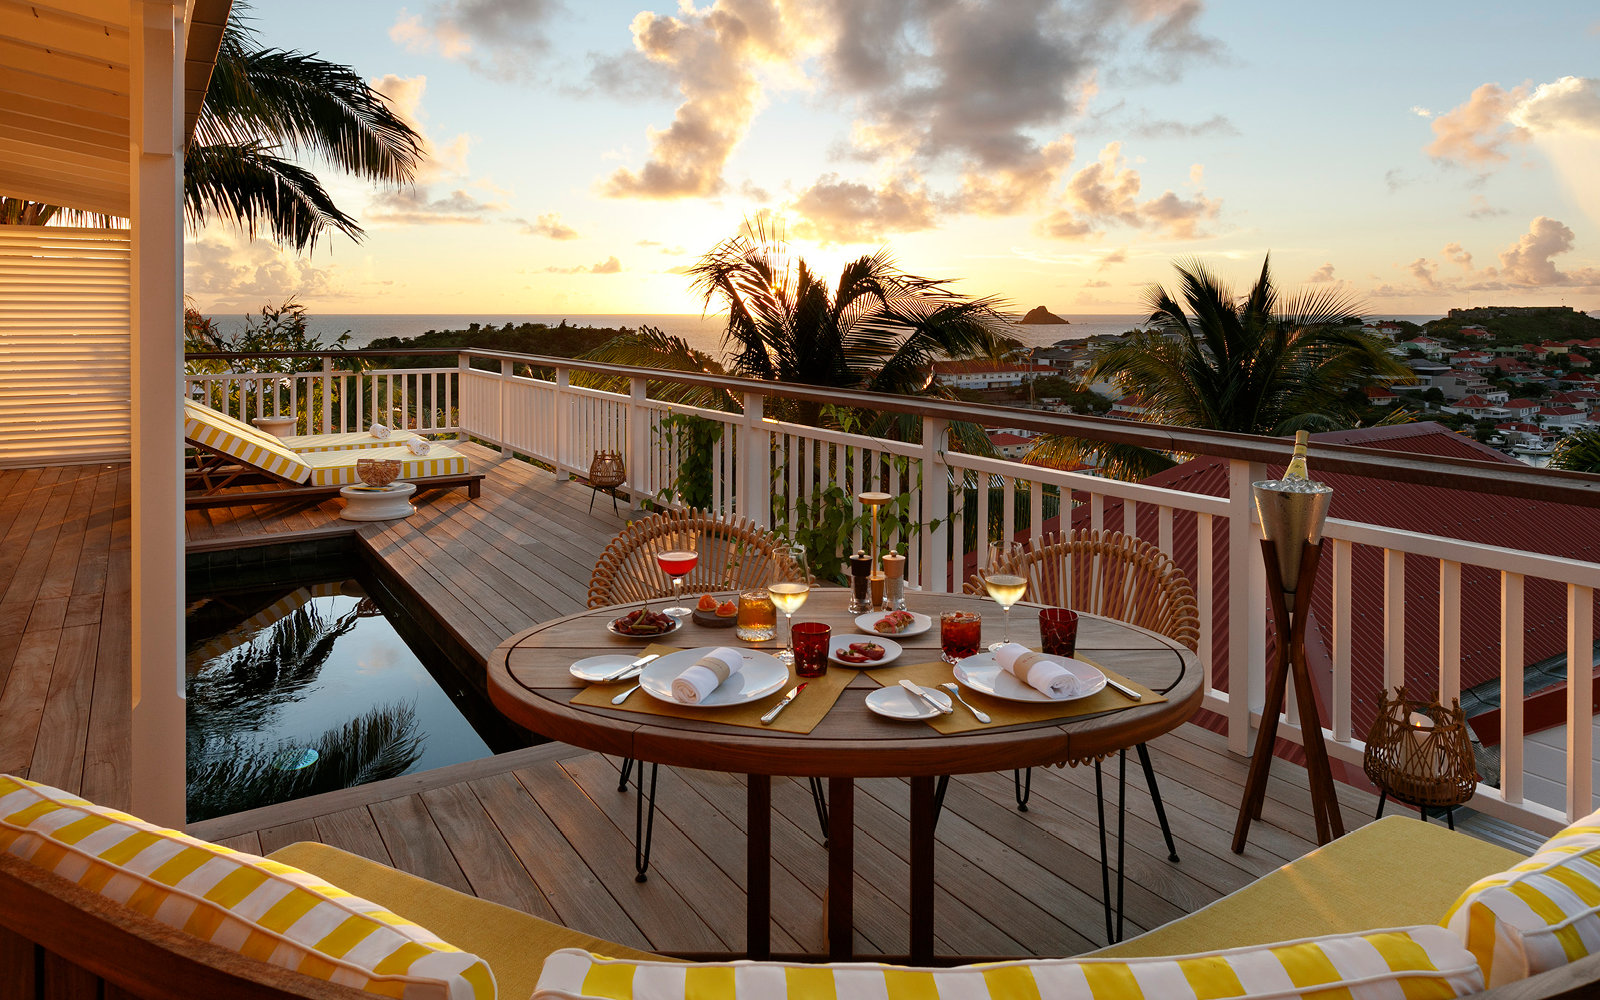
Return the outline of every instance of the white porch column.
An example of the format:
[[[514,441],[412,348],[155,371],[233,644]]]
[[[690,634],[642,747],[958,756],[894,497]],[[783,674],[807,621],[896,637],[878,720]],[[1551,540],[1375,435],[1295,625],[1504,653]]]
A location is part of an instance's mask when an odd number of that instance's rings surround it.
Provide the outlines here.
[[[183,532],[182,431],[178,398],[182,367],[183,5],[164,0],[130,0],[130,150],[132,249],[131,315],[132,437],[132,723],[131,778],[132,812],[149,821],[181,828],[185,820],[185,718],[183,648],[185,574]]]

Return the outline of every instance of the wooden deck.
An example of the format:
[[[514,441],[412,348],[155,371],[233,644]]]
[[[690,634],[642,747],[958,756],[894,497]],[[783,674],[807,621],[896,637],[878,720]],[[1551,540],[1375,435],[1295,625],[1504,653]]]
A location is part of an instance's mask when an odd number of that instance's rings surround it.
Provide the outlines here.
[[[193,832],[245,849],[267,851],[301,839],[326,842],[448,885],[632,946],[667,951],[738,950],[743,946],[744,792],[739,776],[662,769],[651,878],[641,885],[632,879],[633,797],[617,792],[617,761],[562,745],[551,744],[196,824]],[[117,806],[127,804],[128,478],[126,466],[0,470],[0,771],[29,775]],[[583,607],[589,569],[606,542],[627,520],[602,496],[588,514],[589,489],[469,444],[474,466],[488,473],[479,502],[458,491],[422,498],[417,515],[402,522],[359,525],[337,520],[338,501],[298,510],[241,508],[188,514],[191,547],[225,547],[310,534],[354,531],[479,659],[512,631]],[[1093,771],[1083,768],[1036,772],[1030,811],[1015,809],[1010,774],[973,775],[952,781],[938,832],[937,946],[944,953],[1073,955],[1104,943]],[[1243,856],[1227,850],[1247,761],[1228,752],[1222,738],[1191,724],[1150,745],[1182,862],[1169,864],[1137,764],[1131,769],[1128,800],[1127,920],[1130,935],[1198,908],[1311,849],[1313,828],[1303,771],[1280,760],[1275,767],[1265,811]],[[857,797],[857,949],[866,954],[904,952],[907,932],[907,787],[902,781],[863,781]],[[784,779],[774,783],[774,949],[821,950],[826,856],[805,785]],[[1366,823],[1376,805],[1371,794],[1339,786],[1347,825]]]

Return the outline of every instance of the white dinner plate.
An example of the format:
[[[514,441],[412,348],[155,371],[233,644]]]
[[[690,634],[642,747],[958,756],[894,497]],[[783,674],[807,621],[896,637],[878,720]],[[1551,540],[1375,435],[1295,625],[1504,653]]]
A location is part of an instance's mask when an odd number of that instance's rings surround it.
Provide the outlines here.
[[[631,653],[619,653],[592,656],[581,659],[571,665],[570,672],[573,677],[586,682],[594,683],[621,669],[639,658]]]
[[[744,659],[743,667],[697,705],[684,707],[711,708],[742,704],[762,698],[782,688],[789,678],[789,669],[772,654],[753,650],[740,650]],[[715,647],[699,647],[668,654],[648,664],[638,678],[645,693],[676,706],[682,704],[671,696],[672,682],[686,669]]]
[[[855,623],[862,631],[872,635],[881,635],[887,637],[901,637],[917,635],[928,631],[932,624],[932,619],[927,615],[911,612],[914,620],[906,629],[896,633],[877,633],[872,626],[888,612],[871,612],[855,618]]]
[[[954,666],[954,677],[965,687],[998,698],[1020,702],[1045,703],[1072,701],[1093,695],[1106,687],[1106,678],[1103,672],[1093,665],[1081,660],[1063,657],[1054,657],[1081,677],[1091,678],[1085,691],[1073,698],[1052,699],[1034,688],[1020,681],[1012,674],[1001,669],[993,653],[981,652],[973,656],[962,659]]]
[[[869,710],[891,719],[906,721],[916,721],[929,719],[942,714],[897,684],[879,689],[867,695],[865,702]],[[935,700],[948,708],[952,704],[948,695],[943,691],[923,685],[923,689],[928,691]]]
[[[846,633],[832,636],[830,640],[829,658],[830,662],[846,667],[858,669],[875,669],[893,662],[903,651],[900,645],[887,637],[879,635],[867,636]],[[868,641],[874,642],[883,647],[885,651],[884,656],[879,659],[857,663],[839,659],[837,653],[848,649],[851,644]]]
[[[683,628],[683,619],[674,618],[671,626],[662,632],[645,635],[634,635],[618,631],[614,626],[615,619],[608,621],[606,626],[607,630],[613,634],[626,639],[651,641],[675,633]]]

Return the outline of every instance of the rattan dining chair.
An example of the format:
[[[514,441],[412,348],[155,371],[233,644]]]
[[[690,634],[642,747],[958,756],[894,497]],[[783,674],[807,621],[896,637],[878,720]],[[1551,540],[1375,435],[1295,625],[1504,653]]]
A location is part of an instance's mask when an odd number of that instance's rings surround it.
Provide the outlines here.
[[[1064,535],[1049,534],[1025,547],[1022,555],[1004,568],[1005,573],[1028,578],[1027,600],[1112,618],[1155,631],[1198,652],[1200,624],[1196,599],[1188,578],[1171,558],[1150,542],[1120,532],[1081,530]],[[1096,777],[1108,938],[1113,943],[1121,938],[1122,858],[1122,817],[1126,788],[1126,750],[1119,751],[1118,879],[1115,931],[1112,922],[1100,758],[1093,761]],[[1179,859],[1146,743],[1135,746],[1171,862]],[[1013,773],[1017,807],[1025,812],[1031,792],[1031,768]],[[963,589],[969,594],[984,594],[983,571],[973,574]]]
[[[601,555],[592,574],[588,592],[588,606],[592,608],[673,597],[672,580],[657,566],[656,553],[691,548],[700,555],[696,566],[683,579],[683,595],[746,590],[780,582],[806,582],[806,577],[781,539],[744,518],[723,519],[700,509],[669,510],[632,523],[612,539]],[[639,764],[635,779],[637,790],[635,844],[636,881],[646,882],[653,828],[658,765],[651,763],[647,782],[645,765]],[[820,779],[810,779],[812,795],[826,837],[826,804]],[[636,761],[624,757],[617,791],[626,791]]]

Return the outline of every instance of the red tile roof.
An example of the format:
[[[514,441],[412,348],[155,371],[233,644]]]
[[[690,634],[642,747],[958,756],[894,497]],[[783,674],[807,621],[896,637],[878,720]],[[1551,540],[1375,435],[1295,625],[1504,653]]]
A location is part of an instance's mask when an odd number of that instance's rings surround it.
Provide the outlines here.
[[[1317,475],[1313,454],[1311,473],[1336,489],[1330,517],[1582,560],[1600,560],[1600,510],[1337,474]],[[1357,544],[1352,551],[1352,721],[1358,736],[1370,725],[1383,682],[1383,556],[1381,550]],[[1463,688],[1499,677],[1500,573],[1464,564],[1461,571],[1462,683]],[[1406,555],[1405,678],[1416,691],[1438,690],[1438,561]],[[1431,421],[1314,435],[1312,441],[1348,444],[1394,451],[1515,464],[1515,460]],[[1565,587],[1529,577],[1525,582],[1525,656],[1529,664],[1565,652]],[[1327,714],[1332,660],[1331,558],[1325,558],[1313,593],[1308,654]],[[1147,484],[1215,496],[1228,494],[1228,463],[1222,459],[1199,458],[1147,479]],[[1195,579],[1196,518],[1180,514],[1174,518],[1174,559]],[[1214,603],[1214,675],[1218,688],[1227,689],[1227,602],[1219,597]],[[1216,518],[1213,525],[1214,580],[1209,581],[1213,594],[1226,594],[1229,583],[1226,519]],[[1141,504],[1138,535],[1155,538],[1157,510]],[[1123,526],[1118,502],[1106,500],[1105,524],[1112,528]],[[1088,511],[1081,507],[1073,519],[1076,527],[1088,526]],[[1269,479],[1282,473],[1273,467]]]

